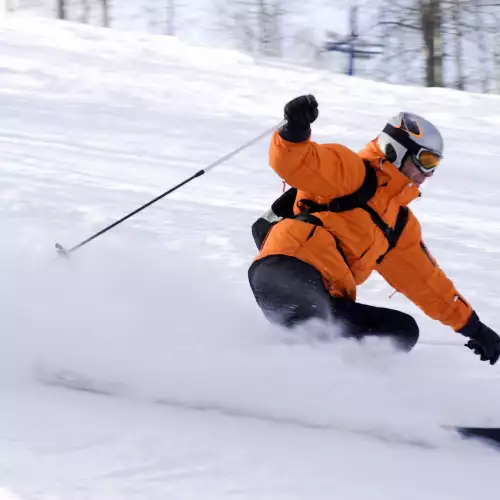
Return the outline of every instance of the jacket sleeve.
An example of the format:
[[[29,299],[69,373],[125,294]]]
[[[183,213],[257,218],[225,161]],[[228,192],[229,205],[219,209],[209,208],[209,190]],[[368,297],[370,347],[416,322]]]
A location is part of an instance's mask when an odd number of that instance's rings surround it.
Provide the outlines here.
[[[463,327],[469,319],[472,313],[472,308],[462,297],[431,255],[422,241],[420,226],[415,216],[409,211],[408,222],[395,248],[390,251],[376,269],[386,280],[389,284],[407,297],[430,317],[452,328],[456,331]]]
[[[272,138],[269,155],[270,165],[277,174],[292,187],[325,198],[332,198],[351,193],[360,187],[364,179],[365,173],[363,162],[358,155],[346,147],[338,144],[318,144],[308,139],[302,142],[294,143],[282,139],[276,130]]]

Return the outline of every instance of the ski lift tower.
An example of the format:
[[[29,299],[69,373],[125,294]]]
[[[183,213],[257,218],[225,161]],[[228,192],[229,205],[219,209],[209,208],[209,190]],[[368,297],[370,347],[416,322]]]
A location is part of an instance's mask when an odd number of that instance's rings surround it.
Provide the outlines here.
[[[383,45],[370,43],[361,39],[358,30],[358,7],[356,6],[350,8],[350,33],[347,37],[341,38],[337,34],[330,32],[330,36],[336,40],[327,41],[323,46],[323,50],[327,52],[336,52],[348,54],[348,63],[346,73],[351,76],[355,74],[355,63],[356,59],[364,60],[368,60],[382,53],[383,49]]]

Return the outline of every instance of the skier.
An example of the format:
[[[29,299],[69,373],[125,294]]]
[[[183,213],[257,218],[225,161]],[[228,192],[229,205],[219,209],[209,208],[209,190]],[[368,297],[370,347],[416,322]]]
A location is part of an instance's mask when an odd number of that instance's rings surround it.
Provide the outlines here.
[[[311,130],[310,125],[318,117],[318,104],[313,95],[296,97],[285,105],[284,112],[287,122],[273,134],[270,149],[270,166],[290,187],[251,228],[260,251],[249,270],[249,281],[257,303],[270,321],[291,327],[313,318],[341,321],[344,335],[358,339],[374,336],[390,337],[400,349],[410,351],[417,342],[420,331],[413,317],[400,311],[363,304],[356,301],[356,288],[366,280],[374,269],[378,271],[392,287],[405,295],[428,315],[471,339],[465,344],[485,361],[495,364],[500,357],[500,336],[480,321],[476,313],[439,267],[422,240],[420,224],[407,205],[420,195],[419,188],[438,168],[443,155],[443,139],[436,127],[420,116],[403,112],[389,120],[382,132],[357,154],[340,144],[319,144],[310,140]]]

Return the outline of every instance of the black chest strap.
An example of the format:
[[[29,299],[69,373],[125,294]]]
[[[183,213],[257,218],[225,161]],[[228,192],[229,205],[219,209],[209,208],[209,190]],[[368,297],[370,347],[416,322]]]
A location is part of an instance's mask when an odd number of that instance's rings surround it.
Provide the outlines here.
[[[401,207],[398,213],[394,229],[388,228],[388,232],[384,232],[389,244],[387,251],[383,254],[377,259],[377,264],[380,264],[388,253],[394,248],[395,248],[406,226],[408,219],[409,211],[407,207]],[[387,226],[380,218],[377,213],[376,215],[379,218],[381,223]]]
[[[408,209],[405,207],[401,207],[398,213],[394,228],[390,227],[371,206],[368,205],[369,200],[375,195],[378,187],[378,182],[375,170],[370,165],[368,162],[364,162],[366,174],[363,182],[359,189],[351,194],[336,198],[327,204],[320,204],[313,201],[305,199],[299,202],[307,208],[295,216],[296,219],[311,223],[315,225],[323,225],[322,221],[313,215],[313,213],[328,211],[338,213],[352,210],[357,208],[361,208],[369,214],[374,224],[382,231],[388,242],[388,250],[377,259],[377,264],[381,263],[389,251],[390,251],[396,246],[407,223],[408,219]]]
[[[367,204],[369,200],[373,197],[378,187],[378,183],[375,170],[365,161],[365,177],[363,182],[359,189],[353,193],[333,199],[329,204],[320,204],[313,201],[305,199],[299,201],[303,206],[307,207],[307,212],[311,213],[327,211],[334,212],[343,212],[359,208]]]

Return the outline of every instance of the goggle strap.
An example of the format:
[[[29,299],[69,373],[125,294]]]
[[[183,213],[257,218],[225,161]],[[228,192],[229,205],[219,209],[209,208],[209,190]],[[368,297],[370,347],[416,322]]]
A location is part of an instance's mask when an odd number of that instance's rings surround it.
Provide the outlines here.
[[[421,148],[421,146],[419,146],[413,141],[412,141],[408,135],[408,133],[400,128],[397,128],[390,124],[386,124],[383,130],[383,132],[387,134],[407,149],[408,153],[413,155],[417,155]]]

